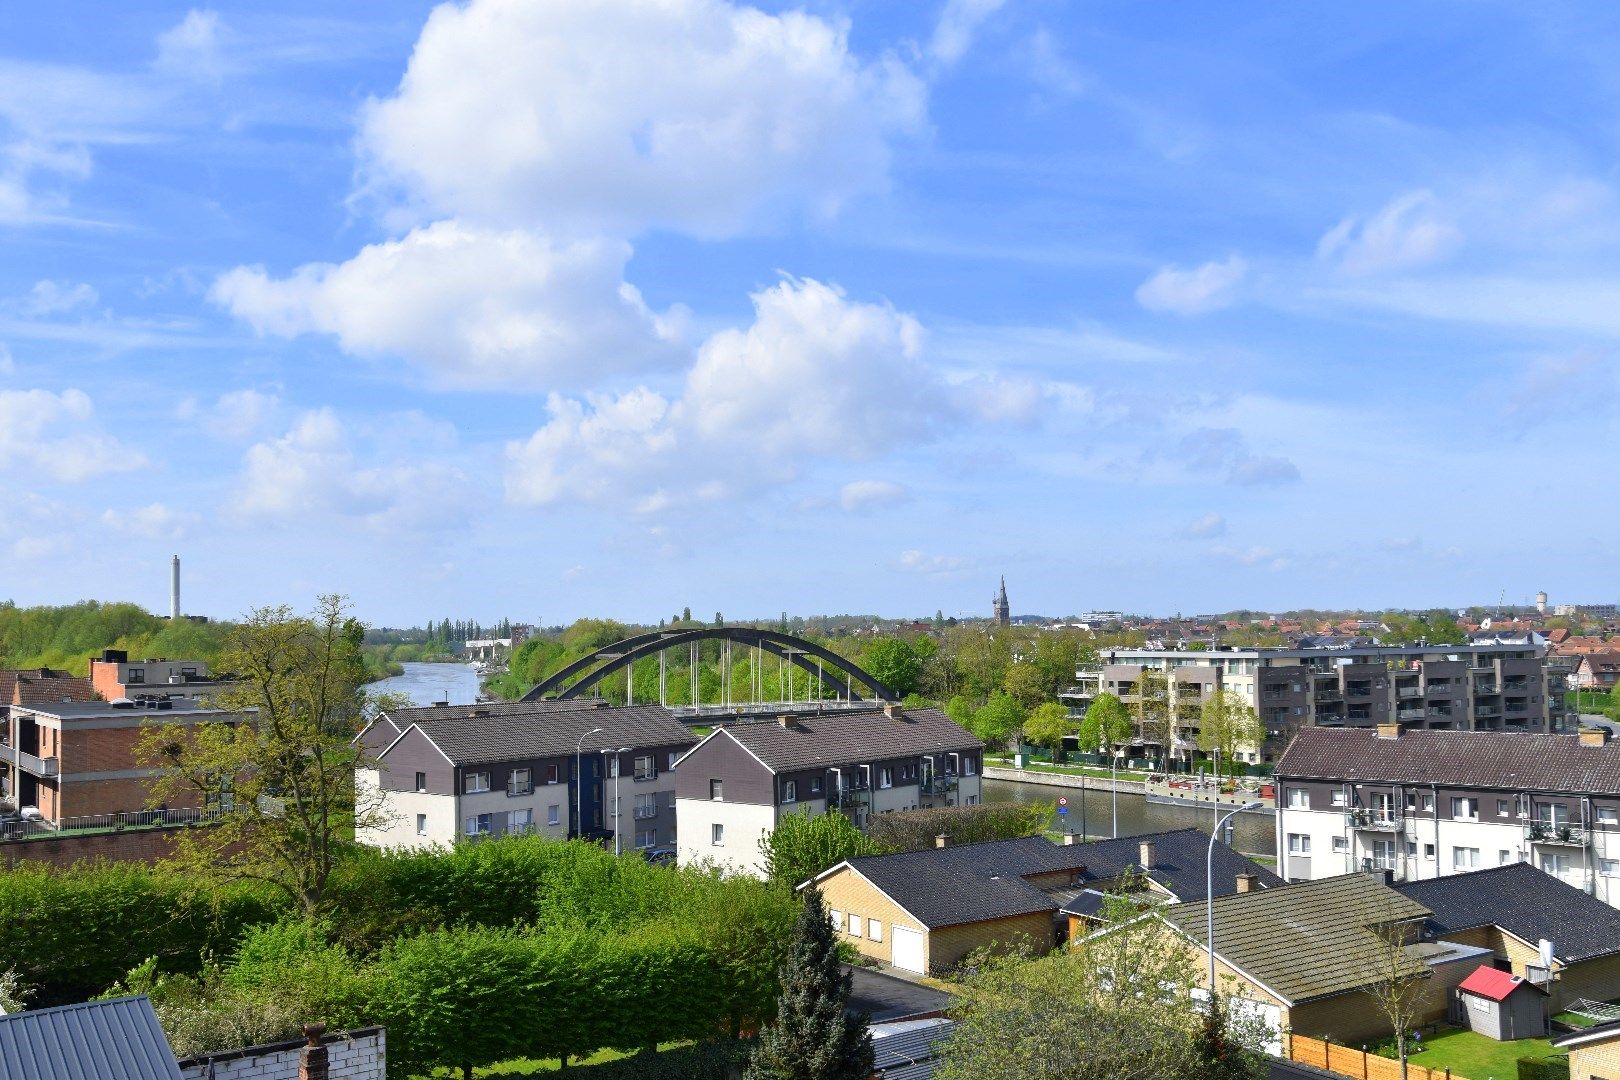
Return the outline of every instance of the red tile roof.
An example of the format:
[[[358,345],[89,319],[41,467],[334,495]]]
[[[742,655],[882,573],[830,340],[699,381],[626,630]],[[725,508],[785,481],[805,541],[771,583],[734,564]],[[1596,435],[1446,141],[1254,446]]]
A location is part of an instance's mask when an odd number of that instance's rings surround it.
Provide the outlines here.
[[[1458,986],[1459,990],[1469,992],[1499,1002],[1505,1001],[1519,987],[1528,985],[1540,992],[1540,988],[1518,976],[1506,971],[1502,971],[1488,965],[1481,965]]]
[[[37,668],[18,671],[0,671],[0,704],[32,705],[68,701],[88,702],[97,700],[95,692],[89,680],[64,671],[46,668]]]

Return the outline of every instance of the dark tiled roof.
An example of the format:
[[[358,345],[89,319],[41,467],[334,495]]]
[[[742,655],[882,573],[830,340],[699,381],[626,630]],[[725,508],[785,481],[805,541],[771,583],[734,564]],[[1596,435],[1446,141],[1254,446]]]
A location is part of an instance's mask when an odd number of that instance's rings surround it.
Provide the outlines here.
[[[1369,983],[1368,972],[1376,969],[1382,941],[1367,925],[1426,918],[1429,910],[1364,873],[1294,883],[1283,888],[1219,897],[1213,901],[1217,955],[1294,1004],[1351,991]],[[1178,904],[1159,908],[1156,913],[1197,944],[1206,940],[1206,905]]]
[[[646,748],[686,748],[697,739],[668,709],[655,705],[610,708],[558,709],[540,713],[424,720],[415,723],[456,766],[545,757],[572,755],[581,744],[586,754],[617,747]]]
[[[97,700],[96,692],[88,679],[61,672],[48,671],[44,673],[33,671],[16,673],[13,692],[9,700],[16,704],[28,705],[67,701],[80,702],[93,702]]]
[[[553,715],[557,712],[587,709],[604,709],[612,707],[599,699],[581,698],[562,700],[550,699],[532,702],[484,702],[454,705],[442,704],[392,709],[380,715],[388,717],[402,729],[420,720],[457,719],[488,716],[522,716]]]
[[[0,1016],[0,1077],[33,1080],[180,1080],[182,1074],[147,997],[131,996]]]
[[[891,1022],[924,1017],[944,1012],[954,1003],[954,996],[942,990],[909,980],[863,968],[851,967],[852,985],[849,1006],[851,1010],[865,1014],[874,1023]]]
[[[1399,884],[1396,890],[1433,911],[1428,929],[1439,938],[1485,925],[1494,925],[1535,947],[1543,938],[1553,943],[1555,957],[1567,963],[1620,953],[1620,911],[1527,863],[1514,863],[1479,871]]]
[[[758,721],[733,724],[722,729],[774,772],[836,766],[933,753],[978,751],[984,744],[937,709],[894,709],[891,716],[880,710],[831,712],[814,715],[795,715],[793,726],[786,728],[774,721]]]
[[[1206,861],[1209,837],[1193,828],[1174,831],[1090,842],[1083,845],[1085,868],[1084,880],[1091,882],[1113,881],[1128,871],[1143,872],[1140,863],[1140,844],[1146,840],[1154,843],[1154,869],[1144,874],[1164,888],[1179,902],[1202,900],[1206,895]],[[1218,840],[1214,846],[1213,872],[1216,896],[1236,893],[1236,876],[1246,873],[1255,875],[1262,888],[1275,888],[1285,884],[1282,878],[1237,852]]]
[[[1045,911],[1055,912],[1058,906],[1052,897],[1023,879],[1028,875],[1080,869],[1084,865],[1086,845],[1062,846],[1037,836],[850,859],[849,865],[930,929]]]
[[[1465,731],[1403,731],[1398,738],[1378,738],[1373,728],[1310,728],[1300,730],[1274,769],[1278,777],[1341,780],[1368,780],[1394,783],[1570,792],[1620,792],[1620,739],[1603,746],[1580,746],[1577,736]]]

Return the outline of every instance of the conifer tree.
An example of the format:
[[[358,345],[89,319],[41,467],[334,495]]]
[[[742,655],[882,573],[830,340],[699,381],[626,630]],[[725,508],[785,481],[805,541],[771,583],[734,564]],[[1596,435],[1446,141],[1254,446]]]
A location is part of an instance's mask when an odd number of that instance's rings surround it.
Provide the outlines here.
[[[746,1080],[869,1080],[874,1071],[874,1053],[867,1019],[848,1013],[851,977],[840,964],[836,940],[819,889],[807,889],[789,957],[782,970],[782,988],[776,1021],[765,1030],[747,1069]]]

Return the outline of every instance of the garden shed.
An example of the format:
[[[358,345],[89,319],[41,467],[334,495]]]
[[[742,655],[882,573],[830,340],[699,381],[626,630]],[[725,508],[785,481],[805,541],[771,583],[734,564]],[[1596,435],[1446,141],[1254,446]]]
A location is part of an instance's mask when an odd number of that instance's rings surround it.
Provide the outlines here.
[[[1521,976],[1486,965],[1482,965],[1458,985],[1457,992],[1462,1021],[1473,1031],[1499,1041],[1506,1041],[1545,1036],[1548,1030],[1546,992]]]

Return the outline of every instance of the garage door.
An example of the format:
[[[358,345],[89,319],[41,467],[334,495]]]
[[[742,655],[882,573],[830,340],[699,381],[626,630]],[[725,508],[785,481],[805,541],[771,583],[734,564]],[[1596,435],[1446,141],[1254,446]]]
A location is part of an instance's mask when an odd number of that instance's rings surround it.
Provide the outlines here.
[[[925,973],[925,937],[921,931],[898,926],[891,926],[891,944],[893,963],[895,967],[919,973]]]

